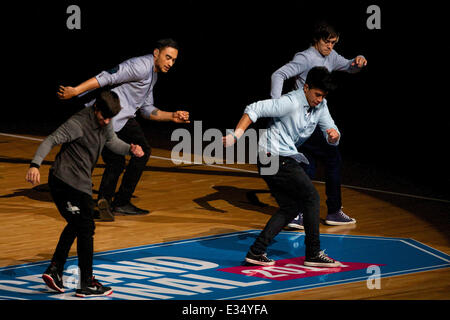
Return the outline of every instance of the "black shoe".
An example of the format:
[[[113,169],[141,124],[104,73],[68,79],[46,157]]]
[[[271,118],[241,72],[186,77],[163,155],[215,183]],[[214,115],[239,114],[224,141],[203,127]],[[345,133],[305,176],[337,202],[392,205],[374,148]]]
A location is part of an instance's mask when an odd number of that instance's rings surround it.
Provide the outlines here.
[[[268,258],[266,253],[265,253],[258,255],[253,254],[250,250],[249,250],[246,256],[245,261],[251,264],[265,266],[270,266],[275,264],[275,261],[271,259]]]
[[[340,267],[341,263],[329,257],[325,254],[325,251],[320,251],[316,256],[308,258],[305,258],[304,264],[305,266],[318,267]]]
[[[74,294],[78,297],[87,297],[106,296],[111,295],[113,291],[110,287],[103,286],[100,282],[95,279],[95,277],[92,277],[91,283],[87,286],[83,288],[79,289],[76,290],[76,294]]]
[[[102,198],[100,199],[99,199],[97,204],[99,212],[99,217],[101,221],[114,221],[115,219],[114,214],[111,212],[109,203],[106,199]]]
[[[94,220],[101,220],[100,216],[100,212],[99,212],[98,208],[94,208],[93,211],[93,216]]]
[[[127,215],[145,215],[149,213],[149,211],[147,210],[141,209],[135,206],[129,202],[129,203],[126,204],[121,206],[115,206],[113,210],[114,212]]]
[[[62,275],[62,274],[63,273],[58,271],[56,266],[53,262],[47,269],[42,276],[42,278],[48,287],[52,289],[61,293],[65,292],[64,291]]]

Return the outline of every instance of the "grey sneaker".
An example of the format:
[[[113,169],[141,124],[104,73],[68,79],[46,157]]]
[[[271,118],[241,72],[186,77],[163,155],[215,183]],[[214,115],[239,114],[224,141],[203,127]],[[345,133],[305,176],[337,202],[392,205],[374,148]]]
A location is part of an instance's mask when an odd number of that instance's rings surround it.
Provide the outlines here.
[[[325,223],[328,225],[342,225],[355,224],[356,220],[355,219],[348,216],[340,209],[340,210],[332,214],[328,214],[326,218]]]
[[[303,214],[301,213],[299,213],[295,219],[290,222],[287,226],[287,227],[296,229],[303,230],[304,229],[303,222]]]
[[[329,268],[333,267],[337,267],[341,266],[341,263],[329,257],[325,254],[325,250],[321,251],[314,257],[305,258],[304,264],[305,266],[318,267],[329,267]]]
[[[246,256],[245,261],[251,264],[265,266],[270,266],[275,264],[275,261],[271,259],[268,258],[266,253],[265,253],[258,255],[253,254],[250,250],[249,250]]]

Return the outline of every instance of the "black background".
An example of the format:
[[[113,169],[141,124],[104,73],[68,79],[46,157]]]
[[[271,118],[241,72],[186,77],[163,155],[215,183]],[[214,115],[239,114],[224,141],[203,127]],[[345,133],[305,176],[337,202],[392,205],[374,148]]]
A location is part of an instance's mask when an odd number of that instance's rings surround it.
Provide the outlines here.
[[[384,180],[392,183],[384,187],[394,191],[449,198],[450,173],[447,168],[448,138],[447,59],[446,9],[437,3],[378,1],[222,1],[72,1],[54,2],[14,2],[3,7],[2,32],[2,67],[5,86],[2,91],[3,115],[0,124],[3,132],[48,134],[78,109],[75,102],[60,102],[56,96],[58,85],[75,85],[131,57],[152,53],[156,39],[168,37],[176,39],[181,47],[177,63],[167,75],[160,75],[154,91],[155,105],[165,111],[188,110],[193,120],[203,120],[203,128],[234,128],[246,105],[255,101],[269,98],[271,73],[292,59],[295,53],[309,48],[312,24],[319,19],[328,19],[342,34],[335,50],[348,59],[362,53],[367,59],[369,65],[357,74],[338,73],[339,89],[327,97],[330,110],[342,134],[341,149],[344,159],[343,181],[366,187],[379,187]],[[170,132],[181,125],[141,121],[154,147],[170,147]],[[76,3],[81,9],[81,30],[70,30],[66,27],[67,7]],[[368,30],[366,7],[376,3],[381,9],[381,30]],[[188,128],[193,124],[180,126]]]

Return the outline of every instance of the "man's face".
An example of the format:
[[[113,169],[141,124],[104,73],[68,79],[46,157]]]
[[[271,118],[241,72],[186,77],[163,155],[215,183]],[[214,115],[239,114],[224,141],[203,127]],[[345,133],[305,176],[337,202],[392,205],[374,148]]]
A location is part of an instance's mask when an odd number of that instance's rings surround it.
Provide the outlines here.
[[[332,38],[325,39],[321,39],[313,46],[324,56],[328,56],[331,52],[338,41],[340,39],[337,37],[330,37]]]
[[[304,89],[305,95],[308,102],[309,106],[314,107],[315,107],[321,103],[328,93],[324,91],[323,90],[314,88],[308,88],[310,87],[306,84],[305,84]]]
[[[177,58],[178,54],[178,50],[174,48],[170,47],[166,47],[162,49],[161,50],[157,49],[154,50],[154,68],[156,72],[160,72],[167,73],[174,64]]]
[[[94,112],[97,119],[97,121],[100,126],[100,127],[104,127],[109,124],[109,123],[111,120],[111,118],[104,118],[100,111],[98,110],[97,110]]]

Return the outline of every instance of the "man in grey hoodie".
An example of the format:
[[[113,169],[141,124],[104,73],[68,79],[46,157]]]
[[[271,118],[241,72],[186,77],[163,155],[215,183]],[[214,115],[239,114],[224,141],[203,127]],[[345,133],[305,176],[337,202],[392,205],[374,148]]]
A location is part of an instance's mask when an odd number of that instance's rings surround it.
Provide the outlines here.
[[[73,242],[77,239],[78,264],[80,269],[80,287],[76,291],[76,296],[85,297],[108,295],[112,294],[112,289],[101,284],[93,277],[93,238],[95,227],[92,202],[92,173],[104,145],[115,153],[123,155],[130,154],[140,158],[145,154],[139,145],[125,143],[116,136],[110,121],[121,109],[120,103],[117,94],[111,91],[103,91],[99,95],[94,106],[86,108],[71,117],[55,131],[42,142],[36,152],[26,176],[26,180],[34,185],[41,183],[39,170],[41,163],[55,145],[63,144],[49,172],[48,181],[52,197],[60,213],[68,223],[61,234],[50,265],[42,276],[46,284],[51,288],[59,292],[64,292],[62,277],[64,266]]]

